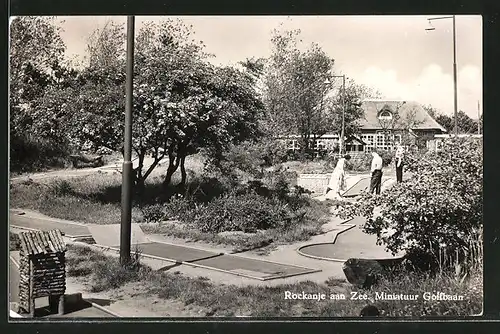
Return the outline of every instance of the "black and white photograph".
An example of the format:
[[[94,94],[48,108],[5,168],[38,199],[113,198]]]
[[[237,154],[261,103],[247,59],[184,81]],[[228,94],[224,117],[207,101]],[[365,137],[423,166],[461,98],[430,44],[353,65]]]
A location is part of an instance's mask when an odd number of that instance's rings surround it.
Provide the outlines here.
[[[11,321],[131,318],[177,319],[182,318],[230,319],[257,318],[337,318],[448,317],[481,316],[483,309],[483,23],[481,15],[446,15],[161,16],[14,16],[9,21],[9,236],[8,292]]]

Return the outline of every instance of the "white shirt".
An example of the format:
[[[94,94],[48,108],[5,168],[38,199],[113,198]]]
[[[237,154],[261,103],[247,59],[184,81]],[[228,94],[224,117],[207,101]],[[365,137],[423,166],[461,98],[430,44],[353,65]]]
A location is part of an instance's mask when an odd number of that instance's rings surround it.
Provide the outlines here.
[[[373,157],[373,158],[371,166],[371,172],[375,171],[376,170],[382,170],[382,159],[378,154]]]

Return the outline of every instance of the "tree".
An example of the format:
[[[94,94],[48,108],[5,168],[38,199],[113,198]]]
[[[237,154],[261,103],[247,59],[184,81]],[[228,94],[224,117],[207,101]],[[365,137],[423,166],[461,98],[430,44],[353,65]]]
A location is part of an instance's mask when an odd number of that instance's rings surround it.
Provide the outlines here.
[[[39,119],[43,120],[44,127],[40,126],[37,130],[50,129],[51,133],[66,141],[72,150],[78,151],[105,147],[118,151],[122,144],[122,134],[125,87],[125,69],[123,45],[124,41],[123,27],[108,21],[103,28],[99,28],[94,31],[88,41],[89,61],[86,66],[78,71],[74,70],[62,75],[58,83],[50,86],[41,98],[36,101]]]
[[[119,70],[120,72],[125,70],[125,43],[126,37],[123,25],[119,25],[111,21],[107,21],[103,27],[95,29],[87,40],[88,64],[90,68],[110,69]]]
[[[394,185],[391,190],[378,195],[367,194],[355,204],[346,204],[340,214],[344,217],[361,215],[368,219],[364,228],[367,233],[376,234],[380,242],[393,252],[405,250],[410,258],[427,258],[431,266],[448,266],[456,264],[467,264],[478,259],[482,234],[483,173],[482,142],[471,138],[453,138],[444,142],[443,149],[437,152],[409,152],[407,169],[415,176],[401,183]]]
[[[36,110],[36,101],[42,97],[47,89],[56,84],[64,77],[73,75],[72,71],[68,69],[63,60],[65,50],[65,46],[60,36],[61,30],[53,17],[27,17],[15,17],[10,24],[10,93],[9,97],[10,105],[10,152],[11,166],[18,168],[30,167],[47,164],[52,157],[56,157],[65,153],[65,147],[61,145],[61,138],[56,138],[51,128],[43,123],[50,117],[43,115],[42,110]],[[54,143],[53,139],[57,139]]]
[[[134,109],[133,148],[138,156],[138,166],[135,171],[139,185],[143,184],[145,180],[164,157],[168,157],[168,165],[164,185],[169,185],[173,174],[180,166],[182,178],[180,185],[184,185],[186,180],[185,161],[186,156],[204,149],[212,160],[220,157],[222,152],[232,143],[243,141],[255,133],[257,115],[261,107],[261,103],[257,97],[251,76],[233,68],[212,66],[206,61],[207,55],[203,50],[203,44],[194,42],[191,38],[192,31],[179,21],[166,21],[160,25],[148,24],[138,34],[136,76],[134,83]],[[153,163],[147,170],[143,170],[144,157],[149,153],[153,157]]]
[[[297,134],[301,136],[301,150],[307,155],[312,156],[314,137],[326,133],[331,127],[332,112],[330,103],[325,100],[329,87],[323,83],[330,75],[334,62],[318,45],[312,44],[305,52],[299,49],[297,38],[300,34],[299,30],[281,32],[275,29],[271,41],[273,45],[272,55],[269,59],[264,82],[265,86],[265,102],[268,115],[268,123],[275,132],[275,136]]]
[[[429,105],[423,107],[439,124],[445,128],[448,133],[454,133],[455,121],[455,117],[446,115]],[[459,110],[457,114],[458,133],[467,134],[477,133],[478,121],[473,119],[469,116],[463,111]]]
[[[359,133],[359,125],[358,121],[364,116],[364,112],[362,108],[362,103],[364,99],[378,98],[382,97],[380,93],[362,84],[357,84],[354,80],[350,79],[346,81],[345,102],[345,136],[348,137]],[[340,134],[341,132],[342,122],[343,104],[342,87],[339,87],[337,91],[334,99],[332,99],[333,107],[332,106],[333,114],[332,127],[330,130]]]

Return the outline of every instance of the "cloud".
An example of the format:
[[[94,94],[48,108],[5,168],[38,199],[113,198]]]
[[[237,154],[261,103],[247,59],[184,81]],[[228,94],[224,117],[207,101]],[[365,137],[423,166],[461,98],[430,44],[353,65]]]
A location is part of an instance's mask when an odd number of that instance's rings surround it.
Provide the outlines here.
[[[373,66],[366,69],[358,80],[359,82],[379,90],[386,99],[414,100],[423,104],[429,104],[438,109],[445,114],[452,115],[454,110],[453,75],[443,72],[441,67],[435,64],[431,64],[423,69],[419,76],[412,81],[408,82],[402,81],[398,76],[396,71],[391,69],[386,70]],[[463,111],[473,118],[477,118],[477,101],[482,101],[482,76],[480,67],[468,65],[461,68],[458,74],[458,109]]]

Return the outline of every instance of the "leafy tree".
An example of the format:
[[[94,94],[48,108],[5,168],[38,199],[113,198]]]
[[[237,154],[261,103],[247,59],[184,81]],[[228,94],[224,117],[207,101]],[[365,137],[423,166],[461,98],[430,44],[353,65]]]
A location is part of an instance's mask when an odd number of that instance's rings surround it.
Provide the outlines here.
[[[10,93],[9,97],[10,105],[10,152],[11,166],[15,169],[50,163],[50,158],[65,155],[65,147],[61,145],[61,138],[56,138],[50,127],[43,123],[49,117],[40,111],[35,109],[37,99],[41,98],[49,87],[58,84],[64,76],[73,75],[64,63],[63,58],[65,50],[65,46],[60,36],[61,30],[53,17],[27,17],[15,17],[10,24]]]
[[[473,119],[469,116],[463,111],[459,110],[457,113],[458,132],[464,134],[470,134],[477,133],[478,121]],[[446,115],[429,105],[423,107],[437,122],[445,128],[448,133],[454,133],[455,121],[455,117]]]
[[[45,132],[48,128],[53,135],[68,143],[71,148],[77,151],[102,147],[118,150],[122,144],[122,130],[125,89],[124,85],[125,81],[124,52],[123,48],[124,40],[123,27],[109,22],[103,28],[99,28],[94,31],[88,41],[89,61],[83,69],[67,71],[63,73],[57,83],[47,88],[44,95],[35,101],[37,107],[35,113],[42,122],[37,131]],[[37,132],[37,137],[42,135]]]
[[[300,50],[297,39],[300,34],[299,30],[281,32],[275,29],[271,40],[273,47],[271,56],[269,60],[264,81],[265,89],[265,102],[268,115],[267,121],[275,136],[279,136],[291,134],[297,134],[301,136],[301,148],[305,154],[311,155],[313,148],[314,136],[320,136],[330,130],[332,118],[331,103],[325,100],[329,87],[323,83],[328,78],[334,63],[318,45],[313,44],[305,51]]]
[[[111,69],[122,71],[125,71],[125,44],[126,36],[124,30],[124,26],[108,20],[102,28],[96,28],[89,37],[87,41],[88,64],[90,68]]]
[[[359,120],[364,117],[364,112],[361,106],[363,100],[367,99],[380,98],[382,94],[362,84],[358,84],[353,80],[349,78],[346,82],[345,97],[345,135],[348,136],[354,135],[359,133]],[[331,100],[333,113],[332,127],[330,130],[340,134],[342,125],[343,99],[342,93],[343,95],[342,87],[339,87],[336,93],[335,98]]]
[[[150,174],[161,159],[167,156],[169,162],[164,184],[170,184],[172,175],[180,167],[182,176],[181,185],[185,184],[186,174],[184,163],[186,156],[194,153],[203,148],[212,159],[217,159],[229,144],[243,140],[253,134],[256,114],[260,106],[253,87],[251,77],[233,68],[215,67],[206,62],[207,55],[203,51],[203,44],[192,42],[190,28],[185,26],[179,21],[167,21],[160,26],[148,25],[139,32],[137,47],[138,52],[136,69],[137,75],[134,92],[134,108],[135,112],[133,146],[138,156],[139,165],[136,171],[140,183]],[[142,171],[144,157],[148,152],[153,158],[153,163],[146,171]]]
[[[354,204],[346,204],[341,213],[342,217],[362,215],[368,219],[364,228],[367,233],[376,234],[380,242],[393,252],[405,250],[410,257],[427,259],[429,265],[446,267],[456,264],[470,264],[478,259],[479,245],[482,231],[483,179],[482,142],[471,138],[454,138],[444,142],[443,149],[437,152],[409,152],[407,169],[415,176],[399,184],[394,185],[390,190],[378,195],[365,194],[361,200]]]
[[[214,67],[206,61],[208,55],[203,50],[204,44],[193,41],[191,28],[178,21],[169,20],[159,24],[146,23],[136,36],[136,49],[133,97],[133,138],[132,147],[138,158],[138,165],[134,170],[136,183],[141,190],[146,179],[164,157],[169,159],[164,185],[170,184],[173,173],[180,167],[182,176],[181,184],[185,183],[187,175],[184,164],[186,156],[202,149],[213,159],[217,159],[229,144],[245,140],[256,133],[256,117],[262,107],[255,91],[254,80],[248,73],[227,67]],[[90,40],[90,64],[75,80],[75,86],[70,86],[64,91],[54,92],[50,103],[69,119],[74,130],[68,129],[68,134],[78,146],[86,142],[115,149],[119,148],[123,139],[124,87],[125,77],[120,55],[122,42],[99,37]],[[122,36],[119,27],[110,24],[93,36]],[[145,159],[149,154],[153,159],[152,165],[145,167]]]

